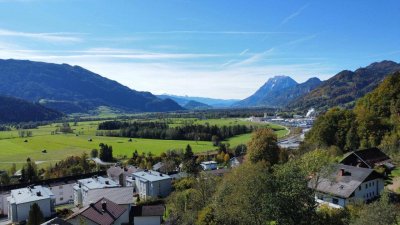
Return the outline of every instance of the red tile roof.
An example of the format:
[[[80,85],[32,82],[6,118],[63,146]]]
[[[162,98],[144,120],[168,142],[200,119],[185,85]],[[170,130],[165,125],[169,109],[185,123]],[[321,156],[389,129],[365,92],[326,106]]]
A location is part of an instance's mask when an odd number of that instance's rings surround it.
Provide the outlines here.
[[[98,224],[105,225],[110,225],[114,223],[127,209],[105,198],[101,199],[95,203],[90,205],[91,206],[86,207],[74,214],[70,217],[68,218],[73,218],[77,216],[78,215],[80,215]],[[106,204],[106,208],[104,211],[102,206],[103,202]]]

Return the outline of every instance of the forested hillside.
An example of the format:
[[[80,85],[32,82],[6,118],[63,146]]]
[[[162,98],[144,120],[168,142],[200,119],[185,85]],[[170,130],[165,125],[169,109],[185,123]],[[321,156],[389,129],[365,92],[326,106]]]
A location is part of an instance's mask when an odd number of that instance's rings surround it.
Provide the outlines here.
[[[19,60],[0,60],[0,94],[16,97],[30,101],[39,102],[50,107],[67,113],[78,112],[86,112],[99,106],[106,106],[130,112],[169,111],[184,109],[173,101],[169,99],[162,100],[148,92],[139,92],[122,85],[115,81],[106,78],[78,66],[72,66],[65,64],[57,64]]]
[[[47,121],[56,119],[61,118],[63,114],[54,110],[45,107],[39,104],[30,103],[30,102],[10,97],[0,96],[0,123],[24,122],[35,121]]]
[[[345,152],[359,148],[365,148],[379,146],[389,152],[393,149],[400,147],[398,141],[400,134],[400,72],[396,72],[388,77],[375,89],[357,101],[355,108],[351,110],[337,108],[333,108],[323,115],[320,116],[311,130],[306,136],[305,145],[309,147],[323,147],[336,146]]]
[[[318,87],[309,93],[299,98],[294,100],[289,104],[289,108],[301,110],[305,111],[313,107],[322,110],[326,110],[335,106],[344,106],[350,108],[354,105],[354,101],[376,88],[388,74],[400,71],[400,64],[392,61],[384,61],[373,63],[367,67],[358,69],[353,72],[353,71],[344,70],[331,78],[325,81]]]

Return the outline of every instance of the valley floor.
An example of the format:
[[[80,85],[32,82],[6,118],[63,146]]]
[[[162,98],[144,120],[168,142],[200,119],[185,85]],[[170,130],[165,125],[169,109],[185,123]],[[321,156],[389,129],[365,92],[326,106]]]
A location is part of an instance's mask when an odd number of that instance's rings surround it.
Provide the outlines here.
[[[61,133],[52,135],[51,132],[56,130],[56,124],[39,127],[38,129],[31,129],[33,136],[29,137],[20,138],[17,130],[0,132],[0,169],[9,169],[13,163],[17,164],[18,169],[26,160],[29,157],[38,163],[42,167],[51,163],[53,164],[60,160],[73,155],[79,155],[86,151],[89,154],[92,149],[98,149],[100,143],[104,143],[113,147],[113,157],[122,158],[123,156],[130,157],[136,149],[139,153],[144,152],[150,152],[156,155],[170,149],[185,149],[186,145],[190,144],[194,152],[203,152],[216,149],[211,142],[203,141],[173,140],[143,139],[133,137],[130,143],[129,138],[96,136],[95,134],[98,124],[102,121],[92,121],[88,122],[80,122],[76,125],[70,124],[75,134],[63,134]],[[214,119],[197,121],[195,123],[205,123],[221,125],[248,124],[252,123],[239,119]],[[245,144],[251,139],[251,134],[244,134],[229,139],[225,142],[229,142],[231,146],[235,146],[239,144]],[[287,129],[277,130],[277,135],[281,137],[287,134]],[[270,128],[284,128],[278,125],[270,124]],[[41,152],[46,149],[46,153]]]

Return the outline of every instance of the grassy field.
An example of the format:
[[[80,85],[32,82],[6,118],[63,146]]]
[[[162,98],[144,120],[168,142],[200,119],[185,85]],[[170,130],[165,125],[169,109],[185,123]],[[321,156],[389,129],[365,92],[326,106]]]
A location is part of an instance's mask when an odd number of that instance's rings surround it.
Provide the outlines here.
[[[101,142],[113,146],[113,154],[117,157],[126,156],[130,157],[135,149],[139,152],[151,152],[156,155],[169,149],[184,149],[188,143],[190,144],[194,152],[201,152],[215,149],[211,142],[201,141],[159,140],[134,138],[132,142],[128,142],[129,138],[95,136],[97,125],[102,121],[91,121],[89,122],[80,122],[75,126],[71,123],[72,128],[76,134],[59,134],[51,135],[51,132],[57,130],[57,124],[43,126],[38,129],[31,129],[33,136],[31,137],[20,138],[16,130],[0,132],[0,169],[7,169],[11,167],[12,163],[16,163],[18,168],[24,163],[27,157],[41,163],[42,166],[52,163],[72,155],[81,155],[85,150],[88,154],[91,149],[97,148]],[[215,124],[219,126],[240,124],[249,125],[261,125],[239,119],[213,119],[211,120],[194,120],[191,122],[206,124],[204,123]],[[231,146],[235,146],[239,144],[246,144],[250,138],[252,134],[243,134],[227,140]],[[174,126],[179,126],[179,124],[187,122],[188,119],[173,121]],[[278,136],[283,136],[288,131],[284,130],[277,131]],[[283,128],[276,125],[267,125],[273,128]],[[45,148],[48,153],[41,153]]]

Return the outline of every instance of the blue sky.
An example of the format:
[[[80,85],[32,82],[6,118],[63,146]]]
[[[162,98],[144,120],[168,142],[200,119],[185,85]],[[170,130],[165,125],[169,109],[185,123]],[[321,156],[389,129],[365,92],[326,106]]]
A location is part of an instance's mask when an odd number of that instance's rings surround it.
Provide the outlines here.
[[[200,96],[222,98],[245,98],[254,92],[269,78],[275,75],[288,75],[301,83],[314,75],[325,80],[343,69],[356,69],[376,61],[388,59],[400,62],[400,2],[396,0],[375,1],[365,0],[312,1],[292,0],[285,1],[211,0],[144,0],[140,1],[134,0],[0,0],[0,59],[12,58],[79,65],[140,91],[150,91],[156,94],[167,93],[181,95]]]

